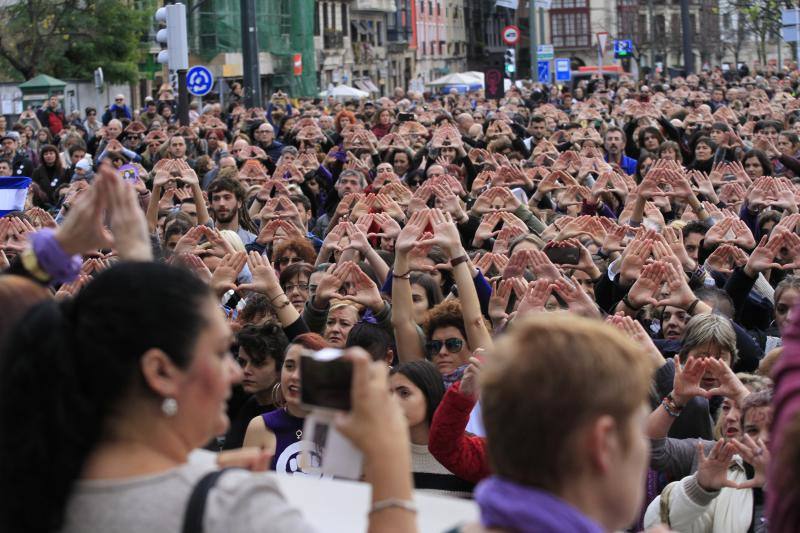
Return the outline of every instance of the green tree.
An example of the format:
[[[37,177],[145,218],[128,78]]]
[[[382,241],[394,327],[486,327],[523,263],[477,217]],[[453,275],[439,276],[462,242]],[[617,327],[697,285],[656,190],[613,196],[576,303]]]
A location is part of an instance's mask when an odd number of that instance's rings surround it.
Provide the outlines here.
[[[137,65],[141,58],[140,40],[149,28],[150,13],[134,9],[129,0],[16,0],[0,7],[0,23],[4,29],[0,33],[0,62],[13,77],[27,79],[41,73],[63,78],[90,78],[95,68],[102,67],[107,80],[111,82],[135,81],[137,74]]]

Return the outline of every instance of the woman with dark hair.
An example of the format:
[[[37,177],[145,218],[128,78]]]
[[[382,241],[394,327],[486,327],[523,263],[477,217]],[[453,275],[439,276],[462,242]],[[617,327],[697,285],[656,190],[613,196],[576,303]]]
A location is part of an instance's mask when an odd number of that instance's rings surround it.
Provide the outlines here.
[[[710,137],[702,136],[695,143],[693,152],[694,154],[694,160],[686,166],[688,170],[697,170],[703,172],[710,173],[712,170],[714,162],[714,157],[717,149],[717,145]]]
[[[55,191],[58,187],[66,183],[65,174],[58,151],[56,147],[48,144],[43,146],[39,151],[39,155],[41,163],[34,171],[31,177],[34,183],[36,183],[47,196],[51,204],[56,203]]]
[[[250,396],[237,412],[225,437],[223,449],[233,449],[242,447],[245,434],[249,422],[255,417],[272,410],[276,407],[273,396],[273,391],[278,382],[285,352],[289,342],[280,325],[272,321],[259,325],[246,325],[237,333],[238,354],[237,361],[242,368],[243,376],[241,386],[244,392]]]
[[[409,428],[412,456],[412,470],[415,489],[451,496],[469,496],[474,485],[456,477],[433,457],[428,449],[428,437],[434,414],[444,395],[445,389],[442,383],[441,376],[434,365],[428,361],[423,360],[399,364],[390,371],[390,384],[392,392],[400,400]]]
[[[425,273],[419,272],[413,272],[410,278],[414,319],[416,324],[421,325],[424,321],[428,311],[440,303],[444,298],[440,287],[437,281],[431,276]]]
[[[279,279],[280,285],[289,300],[298,313],[302,313],[309,296],[309,281],[313,268],[309,263],[292,263],[281,270]]]
[[[748,176],[752,179],[762,176],[771,176],[774,172],[773,165],[767,156],[763,151],[756,149],[752,149],[745,153],[742,160],[742,165]]]
[[[291,460],[300,450],[304,444],[314,445],[309,441],[303,441],[303,426],[308,412],[300,406],[301,377],[299,371],[301,353],[307,350],[317,351],[330,346],[320,335],[313,333],[306,333],[296,337],[287,347],[280,371],[279,382],[271,389],[272,403],[278,407],[273,411],[254,417],[248,425],[244,439],[244,447],[255,446],[269,450],[272,454],[270,469],[283,473],[291,474],[302,471],[297,460]]]
[[[639,130],[637,138],[638,152],[636,155],[637,159],[640,156],[642,151],[655,152],[665,140],[663,135],[657,127],[651,126],[647,126]],[[634,157],[630,153],[629,156]]]
[[[197,482],[217,469],[205,452],[193,450],[227,429],[226,402],[232,384],[242,376],[230,353],[230,329],[206,283],[184,270],[154,263],[123,263],[100,273],[69,302],[46,301],[33,308],[11,334],[0,356],[0,489],[5,499],[0,511],[0,528],[4,531],[181,531],[184,514],[183,509]],[[386,371],[370,364],[364,352],[353,352],[353,410],[339,427],[364,453],[375,475],[375,499],[408,501],[411,497],[407,436],[399,406],[391,400],[386,383]],[[222,474],[224,490],[211,488],[204,515],[191,517],[207,524],[206,531],[311,531],[311,526],[285,500],[273,478],[239,470]],[[377,504],[368,521],[372,531],[401,521],[403,531],[415,531],[412,512]]]

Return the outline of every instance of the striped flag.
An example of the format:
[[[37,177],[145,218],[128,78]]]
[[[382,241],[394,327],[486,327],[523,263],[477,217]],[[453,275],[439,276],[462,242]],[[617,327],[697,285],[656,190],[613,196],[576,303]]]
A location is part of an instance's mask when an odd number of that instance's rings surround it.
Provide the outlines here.
[[[0,177],[0,217],[5,216],[8,212],[23,210],[27,196],[29,187],[32,181],[30,177],[15,177]]]

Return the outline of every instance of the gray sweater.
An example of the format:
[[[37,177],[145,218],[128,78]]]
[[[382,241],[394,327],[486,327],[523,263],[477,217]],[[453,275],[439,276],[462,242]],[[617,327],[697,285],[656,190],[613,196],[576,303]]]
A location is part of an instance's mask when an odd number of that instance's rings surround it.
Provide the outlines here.
[[[180,533],[188,497],[197,481],[213,468],[207,461],[191,462],[159,474],[126,479],[78,481],[67,506],[63,533],[128,533],[149,532]],[[251,473],[243,470],[232,470],[222,475],[208,496],[204,519],[204,533],[225,532],[309,532],[313,530],[297,510],[286,501],[272,475]]]

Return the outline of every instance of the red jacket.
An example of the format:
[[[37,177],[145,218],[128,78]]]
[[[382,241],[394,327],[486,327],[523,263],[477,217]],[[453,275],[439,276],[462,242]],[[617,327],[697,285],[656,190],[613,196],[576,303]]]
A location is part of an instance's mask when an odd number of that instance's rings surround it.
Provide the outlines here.
[[[460,382],[454,384],[449,388],[436,411],[430,428],[428,449],[437,461],[458,477],[471,482],[476,483],[487,477],[491,474],[487,457],[486,442],[484,438],[465,433],[465,429],[469,420],[470,414],[477,401],[459,392]]]

